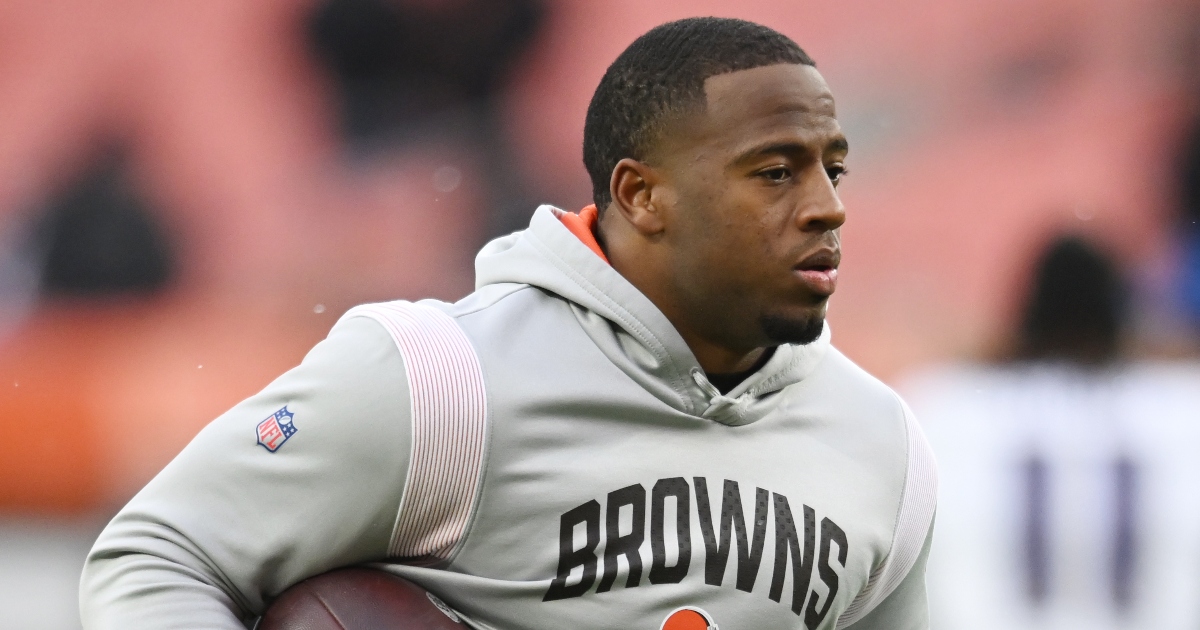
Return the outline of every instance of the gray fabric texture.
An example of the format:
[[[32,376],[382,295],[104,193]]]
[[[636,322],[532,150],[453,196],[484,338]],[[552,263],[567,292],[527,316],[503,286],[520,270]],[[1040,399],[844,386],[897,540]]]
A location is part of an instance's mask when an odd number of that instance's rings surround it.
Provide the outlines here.
[[[926,593],[926,585],[925,572],[934,534],[930,529],[916,563],[898,587],[882,602],[866,616],[850,627],[854,630],[927,630],[929,626],[929,610]]]
[[[387,333],[373,319],[346,318],[292,371],[215,421],[119,514],[96,542],[80,584],[85,628],[237,628],[248,622],[290,584],[333,567],[367,562],[409,578],[440,596],[477,629],[621,628],[658,630],[672,611],[686,605],[701,608],[722,628],[831,628],[889,554],[901,509],[909,453],[904,412],[897,396],[831,346],[829,326],[812,345],[782,346],[761,370],[724,396],[711,387],[682,338],[647,298],[565,229],[547,206],[537,210],[529,229],[491,242],[477,257],[477,291],[455,304],[425,302],[451,316],[475,347],[486,386],[489,424],[484,472],[469,528],[450,561],[432,567],[386,556],[408,469],[412,421],[403,357]],[[902,584],[853,629],[925,629],[924,550]],[[287,404],[298,431],[274,453],[255,443],[254,426]]]

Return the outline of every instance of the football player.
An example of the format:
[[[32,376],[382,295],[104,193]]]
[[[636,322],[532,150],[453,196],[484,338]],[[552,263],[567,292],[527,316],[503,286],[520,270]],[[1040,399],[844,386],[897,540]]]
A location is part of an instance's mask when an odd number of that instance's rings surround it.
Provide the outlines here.
[[[213,422],[117,516],[99,538],[84,569],[81,607],[86,628],[238,628],[254,619],[284,589],[309,576],[347,565],[375,563],[435,593],[471,627],[501,629],[658,628],[688,619],[714,627],[915,630],[927,628],[924,577],[936,495],[936,468],[920,430],[900,398],[833,348],[824,313],[837,282],[844,209],[836,189],[846,173],[848,144],[837,122],[833,94],[807,54],[792,40],[769,28],[740,20],[696,17],[659,26],[636,40],[609,67],[596,90],[585,120],[584,161],[592,179],[595,205],[573,214],[543,205],[526,230],[490,242],[477,256],[477,290],[457,303],[401,302],[361,306],[348,312],[302,364]]]

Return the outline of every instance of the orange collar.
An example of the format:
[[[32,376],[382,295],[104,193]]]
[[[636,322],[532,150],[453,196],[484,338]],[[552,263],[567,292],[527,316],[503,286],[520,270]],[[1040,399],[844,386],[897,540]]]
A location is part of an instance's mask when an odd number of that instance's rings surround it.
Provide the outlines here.
[[[609,262],[594,234],[598,221],[598,208],[594,205],[589,205],[581,210],[576,214],[568,212],[556,213],[563,225],[585,245],[607,263]]]

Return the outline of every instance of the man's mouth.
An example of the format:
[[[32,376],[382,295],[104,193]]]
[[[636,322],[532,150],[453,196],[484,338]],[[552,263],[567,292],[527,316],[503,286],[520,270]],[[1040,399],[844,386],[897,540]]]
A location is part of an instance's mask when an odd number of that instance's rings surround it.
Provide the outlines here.
[[[801,281],[812,293],[826,297],[833,294],[836,288],[840,258],[840,252],[835,250],[823,249],[804,259],[793,268],[794,272]]]

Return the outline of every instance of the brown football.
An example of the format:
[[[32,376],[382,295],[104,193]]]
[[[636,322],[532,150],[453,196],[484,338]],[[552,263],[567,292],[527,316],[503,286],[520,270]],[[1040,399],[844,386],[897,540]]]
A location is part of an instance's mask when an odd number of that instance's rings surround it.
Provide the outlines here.
[[[408,581],[384,571],[364,568],[346,568],[315,576],[290,587],[271,604],[257,626],[257,630],[465,630],[466,626],[447,608],[444,612],[424,589]]]

